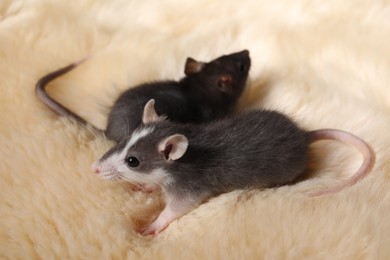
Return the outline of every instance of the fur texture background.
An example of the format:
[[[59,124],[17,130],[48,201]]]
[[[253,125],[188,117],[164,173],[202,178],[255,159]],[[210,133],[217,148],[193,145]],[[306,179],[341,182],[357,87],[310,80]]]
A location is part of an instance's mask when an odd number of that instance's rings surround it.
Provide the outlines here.
[[[323,1],[301,0],[276,1],[264,0],[219,1],[85,0],[79,1],[51,0],[1,0],[0,8],[0,259],[7,259],[94,259],[133,259],[137,258],[194,259],[389,259],[390,203],[390,1],[369,0]],[[369,142],[377,153],[377,161],[374,169],[368,177],[351,188],[333,195],[312,199],[306,197],[305,192],[333,185],[351,176],[361,164],[361,157],[353,148],[333,142],[320,142],[313,146],[318,156],[309,178],[295,185],[261,191],[237,191],[214,198],[173,223],[157,237],[141,237],[133,229],[151,221],[164,206],[159,193],[149,195],[131,191],[129,185],[104,181],[93,174],[89,166],[112,144],[93,132],[55,114],[39,102],[34,92],[34,84],[42,75],[87,56],[91,57],[86,63],[49,86],[50,94],[97,126],[104,127],[108,108],[123,89],[143,82],[156,79],[180,79],[183,75],[183,65],[187,56],[207,61],[221,55],[243,49],[250,49],[253,65],[250,72],[250,82],[237,110],[263,106],[277,109],[292,116],[306,129],[338,128],[352,132]]]

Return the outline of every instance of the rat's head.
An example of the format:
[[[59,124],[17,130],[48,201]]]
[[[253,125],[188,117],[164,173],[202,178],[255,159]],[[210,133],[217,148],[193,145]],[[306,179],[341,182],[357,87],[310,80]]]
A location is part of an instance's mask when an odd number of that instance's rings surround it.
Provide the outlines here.
[[[239,98],[243,91],[246,84],[251,63],[248,50],[243,50],[243,51],[220,57],[207,63],[197,61],[192,58],[187,58],[185,66],[185,73],[187,77],[182,80],[186,80],[194,93],[199,93],[206,98],[212,99],[216,102],[225,102],[227,101],[234,102]]]
[[[151,100],[145,105],[143,117],[143,125],[134,131],[133,134],[113,147],[92,165],[93,170],[101,177],[105,179],[118,180],[124,180],[136,184],[151,184],[163,186],[172,181],[172,177],[166,171],[165,166],[181,158],[187,150],[188,144],[187,138],[183,135],[174,133],[174,127],[170,127],[170,123],[156,114],[154,107],[154,100]]]

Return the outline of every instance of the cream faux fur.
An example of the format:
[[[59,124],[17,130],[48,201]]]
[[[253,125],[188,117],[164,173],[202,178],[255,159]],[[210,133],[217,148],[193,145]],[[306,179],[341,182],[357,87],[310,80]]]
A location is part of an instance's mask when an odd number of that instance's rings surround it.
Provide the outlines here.
[[[214,1],[90,0],[76,1],[54,0],[1,0],[0,5],[0,248],[0,259],[157,259],[383,259],[390,259],[390,191],[390,2],[375,0],[316,1],[306,0],[274,1],[268,0]],[[377,161],[374,169],[368,177],[351,188],[333,195],[312,199],[306,197],[305,192],[336,184],[351,176],[361,164],[361,157],[353,148],[333,142],[320,142],[313,147],[320,156],[309,179],[295,185],[261,191],[237,191],[214,198],[173,223],[157,237],[141,237],[133,229],[151,221],[164,206],[159,192],[151,195],[131,191],[129,185],[104,181],[92,174],[91,163],[112,145],[101,136],[95,136],[94,132],[58,116],[38,101],[34,91],[35,82],[44,74],[87,56],[89,61],[50,85],[48,92],[64,104],[98,126],[104,127],[108,108],[123,88],[154,79],[178,79],[183,76],[183,65],[187,55],[204,61],[245,48],[250,50],[253,65],[250,72],[250,83],[240,102],[239,110],[261,106],[280,110],[292,116],[306,129],[337,128],[353,132],[369,142],[377,153]]]

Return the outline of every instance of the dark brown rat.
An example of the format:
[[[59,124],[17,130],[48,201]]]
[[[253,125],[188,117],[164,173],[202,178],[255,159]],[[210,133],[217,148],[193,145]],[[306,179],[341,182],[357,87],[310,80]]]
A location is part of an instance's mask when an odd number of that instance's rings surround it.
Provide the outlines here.
[[[166,206],[156,220],[140,232],[145,235],[157,234],[167,227],[172,221],[195,208],[207,198],[237,189],[266,188],[289,184],[302,176],[307,166],[309,145],[313,142],[322,139],[336,139],[355,146],[363,155],[363,164],[356,174],[347,182],[333,188],[311,193],[310,196],[333,193],[352,185],[365,176],[372,168],[376,157],[369,145],[359,138],[349,133],[339,130],[325,129],[308,132],[300,128],[288,117],[275,111],[259,110],[244,112],[234,116],[199,125],[189,124],[176,124],[158,116],[154,109],[154,99],[146,104],[143,115],[143,124],[130,136],[115,146],[92,165],[94,171],[106,179],[127,181],[139,185],[149,191],[158,188],[162,189],[166,197]]]
[[[178,81],[159,81],[143,84],[129,89],[121,94],[112,107],[108,117],[108,121],[105,133],[109,139],[119,142],[127,137],[140,125],[144,106],[151,99],[155,99],[157,103],[156,110],[159,115],[166,116],[170,121],[181,123],[198,123],[205,122],[222,117],[231,112],[236,102],[243,92],[247,80],[251,63],[249,51],[245,50],[240,52],[224,55],[207,63],[197,61],[192,58],[187,58],[184,71],[186,76]],[[48,74],[38,81],[36,88],[37,95],[45,104],[61,115],[72,118],[84,125],[88,125],[86,121],[53,99],[46,93],[45,88],[49,82],[75,68],[81,62],[78,62]]]

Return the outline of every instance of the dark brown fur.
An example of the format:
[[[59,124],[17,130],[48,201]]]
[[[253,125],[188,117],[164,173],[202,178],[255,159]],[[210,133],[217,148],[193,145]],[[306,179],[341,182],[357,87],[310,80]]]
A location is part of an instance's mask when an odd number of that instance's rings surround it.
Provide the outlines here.
[[[185,69],[186,76],[179,81],[160,81],[142,84],[129,89],[120,95],[112,107],[108,117],[108,123],[105,131],[95,128],[98,131],[104,132],[109,139],[119,142],[129,136],[141,123],[142,112],[146,102],[153,98],[158,101],[156,109],[158,114],[167,116],[172,122],[187,123],[200,123],[223,117],[231,112],[236,102],[243,92],[251,64],[248,50],[225,55],[207,63],[195,61],[192,57],[187,59]],[[36,85],[36,92],[42,102],[59,114],[71,118],[84,125],[88,124],[86,120],[71,111],[48,95],[45,88],[51,81],[75,68],[80,62],[67,66],[51,73],[40,79]]]

